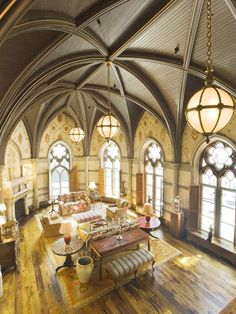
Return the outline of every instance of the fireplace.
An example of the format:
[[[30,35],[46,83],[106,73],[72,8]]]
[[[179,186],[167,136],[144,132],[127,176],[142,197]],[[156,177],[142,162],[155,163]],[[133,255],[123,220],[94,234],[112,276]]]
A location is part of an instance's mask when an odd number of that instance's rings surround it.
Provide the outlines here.
[[[25,215],[25,199],[23,198],[18,199],[15,203],[15,218],[17,221],[18,223]]]

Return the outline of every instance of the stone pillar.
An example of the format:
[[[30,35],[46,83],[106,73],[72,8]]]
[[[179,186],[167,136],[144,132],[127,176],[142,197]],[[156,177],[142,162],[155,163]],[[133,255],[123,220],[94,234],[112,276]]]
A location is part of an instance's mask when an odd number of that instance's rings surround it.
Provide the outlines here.
[[[33,185],[33,204],[38,208],[39,208],[39,204],[38,187],[37,177],[38,169],[38,164],[37,159],[32,159],[32,169]]]
[[[85,190],[88,194],[89,191],[88,189],[89,181],[89,156],[85,156]]]
[[[133,160],[132,158],[128,158],[128,184],[127,199],[129,203],[129,205],[132,205],[132,199],[133,201],[132,194],[132,166]]]
[[[178,187],[179,183],[179,170],[180,164],[178,163],[173,163],[173,191],[173,195],[172,199],[174,200],[177,195],[179,195],[179,191]]]
[[[1,164],[0,165],[0,203],[3,202],[4,202],[4,197],[3,192],[4,186],[3,181],[4,177],[5,165]]]

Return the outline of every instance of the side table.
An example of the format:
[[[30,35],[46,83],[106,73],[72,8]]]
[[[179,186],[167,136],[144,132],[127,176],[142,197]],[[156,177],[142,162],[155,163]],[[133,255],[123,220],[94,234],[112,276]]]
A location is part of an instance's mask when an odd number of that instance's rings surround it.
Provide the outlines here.
[[[59,266],[56,268],[56,272],[60,269],[64,267],[75,267],[75,266],[72,260],[72,255],[77,253],[83,248],[84,244],[84,242],[80,239],[79,239],[72,241],[71,242],[69,245],[66,245],[63,238],[62,238],[58,240],[52,245],[52,250],[54,254],[61,256],[65,256],[65,263],[64,261],[63,265]]]
[[[159,219],[155,217],[151,217],[151,218],[150,222],[146,222],[146,221],[145,217],[138,217],[137,220],[138,224],[139,222],[140,229],[141,229],[147,233],[152,237],[158,239],[160,239],[151,233],[153,232],[151,231],[156,231],[159,227],[161,223]],[[150,244],[148,240],[148,249],[150,252]]]

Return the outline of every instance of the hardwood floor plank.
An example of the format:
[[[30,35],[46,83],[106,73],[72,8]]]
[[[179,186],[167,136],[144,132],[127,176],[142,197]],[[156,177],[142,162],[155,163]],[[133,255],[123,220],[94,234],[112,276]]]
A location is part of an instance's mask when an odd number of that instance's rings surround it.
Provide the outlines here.
[[[71,308],[66,302],[62,288],[55,272],[55,268],[64,261],[63,257],[56,256],[50,248],[56,238],[43,238],[35,217],[20,228],[17,250],[18,254],[18,270],[3,274],[4,294],[0,301],[0,314],[42,314],[46,313],[57,314],[104,314],[141,314],[145,313],[152,314],[188,314],[217,314],[236,294],[236,270],[232,267],[186,242],[174,238],[164,231],[158,231],[159,236],[180,250],[182,254],[170,261],[156,267],[154,272],[146,273],[124,286],[120,287],[81,309]]]

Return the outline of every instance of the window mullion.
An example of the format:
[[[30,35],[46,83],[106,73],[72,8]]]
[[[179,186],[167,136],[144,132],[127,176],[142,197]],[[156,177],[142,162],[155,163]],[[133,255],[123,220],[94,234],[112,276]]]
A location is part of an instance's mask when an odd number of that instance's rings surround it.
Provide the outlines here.
[[[215,226],[214,235],[217,237],[219,237],[220,233],[220,229],[221,211],[221,192],[220,179],[221,178],[217,177],[217,182],[215,198]]]

